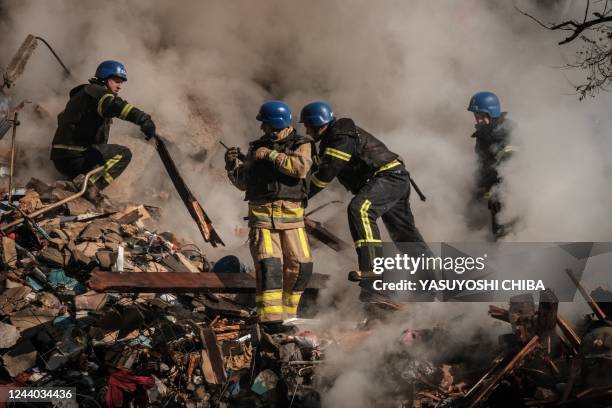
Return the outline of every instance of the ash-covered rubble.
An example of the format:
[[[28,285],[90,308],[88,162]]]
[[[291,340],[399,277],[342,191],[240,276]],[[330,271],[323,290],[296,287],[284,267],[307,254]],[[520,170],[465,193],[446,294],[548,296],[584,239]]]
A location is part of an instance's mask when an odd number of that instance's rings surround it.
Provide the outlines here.
[[[311,389],[314,361],[319,359],[317,336],[288,326],[283,334],[270,335],[259,328],[254,310],[254,279],[236,257],[226,257],[213,264],[194,244],[187,244],[169,232],[157,233],[157,208],[140,205],[117,206],[106,200],[97,206],[77,195],[81,187],[67,181],[59,181],[51,185],[32,179],[24,189],[13,194],[13,202],[2,201],[2,264],[0,304],[0,382],[4,388],[28,386],[77,387],[79,406],[188,406],[192,407],[241,406],[265,406],[287,400],[289,386],[294,396],[294,406],[317,406],[318,394]],[[163,290],[163,281],[150,291],[94,291],[91,287],[97,275],[99,285],[108,285],[103,273],[131,277],[137,285],[139,277],[183,276],[183,289],[173,292]],[[203,291],[196,278],[217,278],[231,273],[243,276],[247,284],[239,284],[243,280],[221,280],[214,291]],[[52,208],[53,203],[70,198],[65,204]],[[293,392],[298,383],[301,390]]]
[[[334,347],[360,348],[382,323],[372,323],[341,334],[306,330],[312,322],[305,320],[270,330],[258,324],[254,306],[255,279],[235,256],[213,262],[196,246],[185,242],[171,232],[159,232],[157,221],[161,209],[142,205],[117,205],[105,200],[96,205],[79,196],[79,187],[65,180],[49,185],[34,179],[13,195],[13,202],[1,201],[2,263],[0,303],[0,387],[77,387],[79,406],[298,407],[321,407],[323,393],[332,388],[339,373],[321,370],[325,365],[324,353],[334,353]],[[610,406],[612,391],[612,331],[608,317],[611,312],[611,293],[599,287],[589,295],[577,284],[594,312],[574,328],[559,314],[557,298],[549,290],[541,293],[538,305],[530,295],[513,298],[508,309],[490,305],[489,315],[509,324],[509,333],[501,336],[498,344],[491,345],[484,330],[458,342],[445,327],[399,328],[396,344],[379,361],[372,361],[372,377],[381,385],[364,406],[413,407],[439,407]],[[323,287],[314,277],[308,287]]]

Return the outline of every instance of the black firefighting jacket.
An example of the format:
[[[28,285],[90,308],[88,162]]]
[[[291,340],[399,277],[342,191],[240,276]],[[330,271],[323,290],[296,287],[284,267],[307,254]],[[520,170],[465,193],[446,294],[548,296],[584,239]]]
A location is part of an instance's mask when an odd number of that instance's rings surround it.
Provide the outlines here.
[[[51,154],[51,160],[78,155],[92,145],[97,144],[104,144],[108,143],[110,126],[114,117],[140,125],[151,116],[109,91],[105,86],[95,82],[77,86],[70,91],[70,98],[63,112],[58,115],[58,127],[54,136]]]
[[[392,152],[378,139],[363,129],[355,125],[352,119],[342,118],[331,123],[323,135],[319,150],[319,163],[316,171],[312,174],[311,179],[309,196],[312,197],[324,188],[336,177],[345,188],[355,194],[363,187],[370,178],[377,174],[399,166],[403,166],[398,155]]]

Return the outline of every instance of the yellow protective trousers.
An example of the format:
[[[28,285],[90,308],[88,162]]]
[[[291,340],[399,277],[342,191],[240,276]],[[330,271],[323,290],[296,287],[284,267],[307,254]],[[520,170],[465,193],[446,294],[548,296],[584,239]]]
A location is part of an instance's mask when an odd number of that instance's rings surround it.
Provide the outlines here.
[[[279,321],[289,318],[296,317],[299,303],[303,292],[312,274],[313,266],[308,240],[305,230],[301,228],[283,229],[251,228],[249,238],[250,249],[255,265],[257,276],[256,303],[259,319],[263,322]]]

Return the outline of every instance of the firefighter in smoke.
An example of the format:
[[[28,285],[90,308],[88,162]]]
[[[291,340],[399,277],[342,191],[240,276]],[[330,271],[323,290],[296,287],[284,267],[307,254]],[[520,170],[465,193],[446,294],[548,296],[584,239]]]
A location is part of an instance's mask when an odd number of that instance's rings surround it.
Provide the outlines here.
[[[249,243],[257,274],[257,292],[256,296],[257,310],[261,322],[276,323],[288,318],[296,317],[297,308],[302,294],[312,273],[313,264],[304,224],[304,212],[308,195],[308,178],[312,164],[312,139],[298,134],[291,124],[292,115],[288,105],[281,101],[268,101],[262,105],[256,119],[261,122],[262,137],[250,144],[249,150],[245,157],[237,148],[229,148],[225,155],[226,167],[231,182],[238,188],[246,192],[245,199],[248,203]]]
[[[515,123],[506,117],[506,112],[501,112],[499,99],[493,92],[477,92],[470,100],[467,110],[474,113],[476,131],[471,136],[476,139],[475,148],[479,163],[476,181],[475,200],[485,200],[491,215],[491,230],[495,239],[501,238],[510,232],[513,222],[506,224],[499,224],[498,215],[503,206],[500,197],[499,189],[502,179],[498,172],[498,166],[509,158],[515,150],[510,143],[511,133],[515,127]]]
[[[356,125],[352,119],[335,117],[331,107],[326,102],[313,102],[303,107],[299,121],[305,125],[307,132],[316,142],[320,141],[318,166],[311,176],[309,199],[328,186],[336,176],[340,183],[355,195],[348,206],[348,221],[358,258],[359,271],[349,273],[349,280],[359,280],[363,289],[359,298],[363,301],[370,301],[374,294],[371,288],[373,273],[373,258],[382,256],[382,241],[376,221],[381,217],[393,242],[405,242],[420,243],[413,245],[419,253],[428,255],[430,251],[415,224],[409,201],[410,193],[410,176],[400,156],[389,150],[380,140]]]
[[[110,126],[114,117],[137,124],[148,140],[155,135],[156,127],[150,116],[116,95],[128,77],[124,65],[116,61],[109,60],[103,62],[97,67],[94,77],[86,84],[79,85],[70,91],[70,98],[63,112],[58,115],[58,126],[52,143],[51,158],[57,170],[65,176],[76,179],[76,183],[82,182],[82,175],[103,164],[104,170],[92,176],[85,196],[96,203],[102,198],[100,191],[105,188],[126,169],[131,159],[131,151],[125,146],[108,143]]]

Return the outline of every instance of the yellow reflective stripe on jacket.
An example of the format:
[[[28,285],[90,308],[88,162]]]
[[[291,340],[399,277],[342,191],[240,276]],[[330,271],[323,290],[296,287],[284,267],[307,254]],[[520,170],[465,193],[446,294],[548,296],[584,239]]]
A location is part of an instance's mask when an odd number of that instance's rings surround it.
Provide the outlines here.
[[[395,160],[383,166],[382,166],[377,170],[375,171],[374,175],[378,174],[380,172],[385,171],[390,169],[401,165],[403,163],[399,162],[401,161]]]
[[[271,150],[268,155],[268,158],[273,161],[276,159],[276,158],[280,153],[274,150]]]
[[[369,218],[368,213],[371,203],[369,200],[365,200],[360,208],[360,214],[363,227],[365,235],[365,239],[368,241],[373,239],[373,236]]]
[[[130,112],[134,107],[135,106],[129,103],[126,103],[119,116],[120,119],[125,120]]]
[[[52,148],[68,150],[82,152],[87,150],[87,148],[85,147],[80,146],[76,146],[60,144],[55,144],[51,146],[53,147]]]
[[[298,228],[298,233],[303,253],[303,254],[306,258],[310,258],[310,252],[308,243],[304,228]]]
[[[322,189],[326,187],[329,183],[330,182],[324,182],[317,178],[316,175],[313,174],[311,177],[311,182],[317,187]]]
[[[104,117],[102,111],[104,101],[109,98],[114,98],[114,94],[110,93],[107,93],[102,96],[98,102],[97,109],[97,114],[98,112],[99,116]]]
[[[366,239],[362,240],[358,240],[354,242],[355,247],[357,248],[371,244],[375,244],[382,243],[382,240],[374,239]]]
[[[328,147],[324,150],[324,154],[337,158],[344,161],[350,161],[351,157],[351,155],[345,152],[335,149]]]

